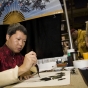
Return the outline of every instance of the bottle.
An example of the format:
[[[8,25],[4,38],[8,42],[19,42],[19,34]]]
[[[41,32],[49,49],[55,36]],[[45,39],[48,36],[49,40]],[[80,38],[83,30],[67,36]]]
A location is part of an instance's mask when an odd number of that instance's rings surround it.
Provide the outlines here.
[[[69,53],[67,54],[68,66],[73,66],[73,53]]]

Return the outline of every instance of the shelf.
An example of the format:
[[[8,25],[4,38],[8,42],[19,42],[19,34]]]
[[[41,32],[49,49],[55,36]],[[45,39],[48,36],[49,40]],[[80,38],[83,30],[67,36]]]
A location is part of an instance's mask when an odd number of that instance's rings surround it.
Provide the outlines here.
[[[60,41],[62,42],[69,41],[69,39],[65,39],[67,40]]]
[[[63,33],[65,34],[60,34],[63,35],[67,35],[69,33]]]

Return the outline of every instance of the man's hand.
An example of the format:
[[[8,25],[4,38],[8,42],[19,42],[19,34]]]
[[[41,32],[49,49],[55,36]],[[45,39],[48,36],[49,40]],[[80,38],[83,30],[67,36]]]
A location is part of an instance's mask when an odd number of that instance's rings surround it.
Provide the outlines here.
[[[19,76],[19,79],[20,81],[29,79],[30,77],[31,79],[31,75],[28,75],[24,76]]]
[[[37,61],[36,53],[32,51],[28,53],[27,53],[24,58],[23,64],[19,67],[19,70],[18,75],[20,75],[28,71],[32,66],[36,65]]]
[[[29,64],[29,62],[31,66],[35,65],[37,62],[37,60],[36,53],[32,51],[27,54],[25,56],[23,64],[26,65],[27,65],[28,68]]]

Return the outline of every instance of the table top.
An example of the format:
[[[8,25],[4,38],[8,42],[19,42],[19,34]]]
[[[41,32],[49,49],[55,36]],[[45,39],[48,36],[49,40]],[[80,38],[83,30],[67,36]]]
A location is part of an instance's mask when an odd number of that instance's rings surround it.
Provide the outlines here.
[[[48,86],[44,87],[38,87],[41,88],[88,88],[88,87],[83,79],[79,70],[77,68],[76,70],[76,74],[71,74],[71,81],[70,85],[58,86],[52,86],[46,87]],[[5,88],[14,88],[12,87],[17,84],[14,84],[15,85],[11,85],[4,87]],[[37,86],[36,88],[38,88]],[[30,87],[29,86],[29,88],[30,88]],[[33,86],[33,88],[34,88],[34,87]]]

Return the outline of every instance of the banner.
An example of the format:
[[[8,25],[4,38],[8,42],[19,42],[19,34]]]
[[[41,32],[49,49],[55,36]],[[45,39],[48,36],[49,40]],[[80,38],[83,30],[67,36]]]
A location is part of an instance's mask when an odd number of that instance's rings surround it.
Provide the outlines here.
[[[0,0],[0,24],[9,24],[17,22],[19,22],[27,20],[41,17],[50,15],[55,14],[63,13],[63,12],[60,1],[58,0]]]

